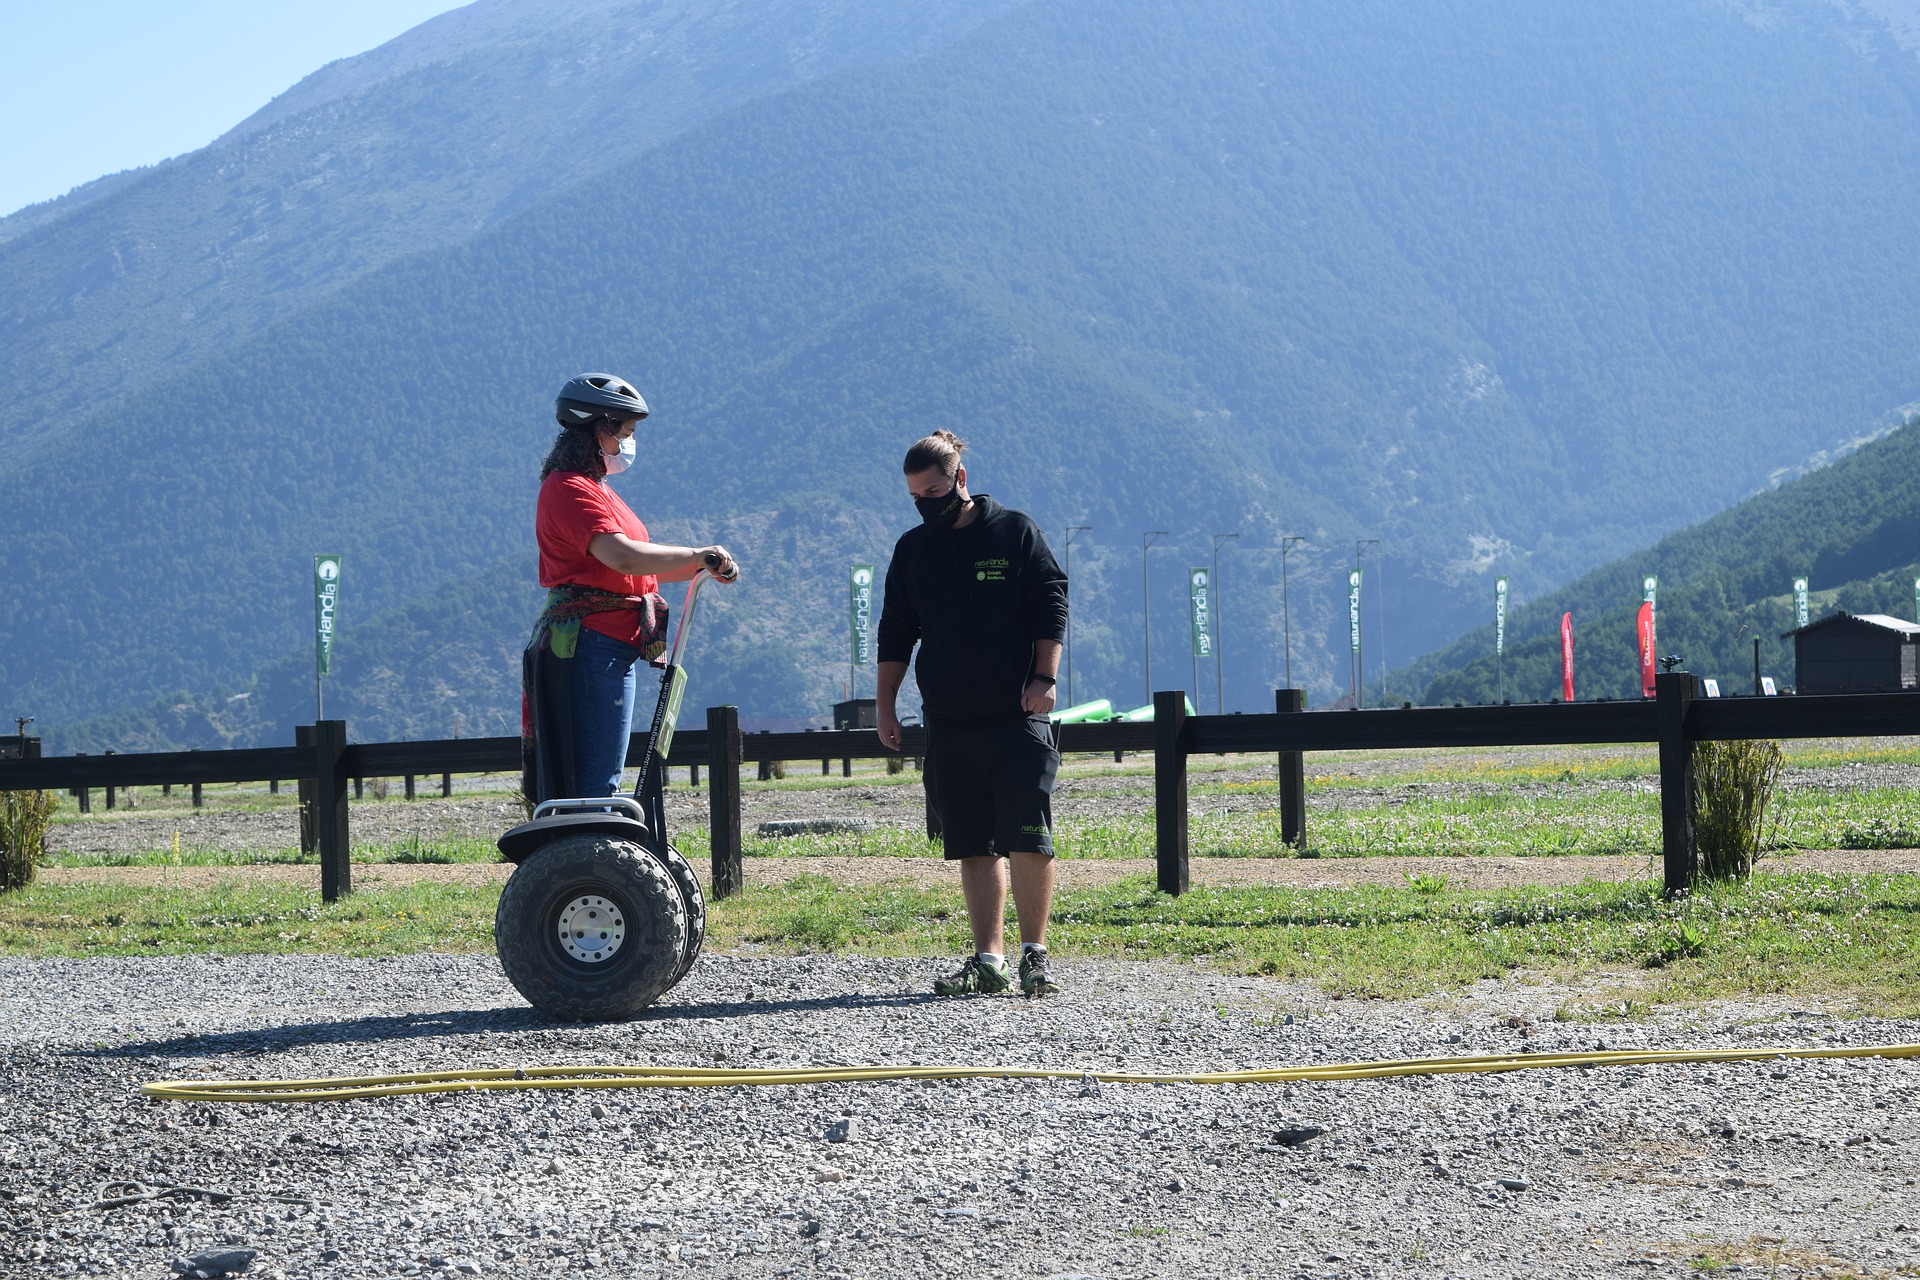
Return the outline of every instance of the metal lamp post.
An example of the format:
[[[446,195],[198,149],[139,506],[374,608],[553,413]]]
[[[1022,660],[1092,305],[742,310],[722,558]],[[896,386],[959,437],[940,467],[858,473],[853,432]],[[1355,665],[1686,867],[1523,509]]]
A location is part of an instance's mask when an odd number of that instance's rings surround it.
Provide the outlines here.
[[[1142,532],[1143,569],[1143,634],[1145,669],[1146,702],[1149,706],[1153,700],[1151,673],[1150,583],[1148,550],[1157,539],[1168,535],[1168,530]]]
[[[1355,672],[1354,688],[1357,708],[1364,709],[1364,680],[1365,676],[1363,626],[1355,626],[1355,651],[1353,657]],[[1379,545],[1378,539],[1356,539],[1355,573],[1361,572],[1363,552],[1366,547]],[[1354,608],[1358,609],[1358,595]]]
[[[1239,538],[1239,533],[1213,534],[1213,552],[1211,585],[1212,595],[1211,603],[1215,634],[1214,654],[1216,665],[1216,714],[1226,714],[1224,703],[1224,628],[1220,606],[1219,567],[1219,553],[1222,542]]]
[[[1073,693],[1072,638],[1072,611],[1069,607],[1065,646],[1067,707],[1075,705]],[[1069,526],[1066,530],[1065,540],[1063,545],[1064,557],[1063,569],[1067,576],[1070,592],[1072,586],[1071,563],[1071,548],[1078,534],[1092,531],[1093,526]]]
[[[1283,627],[1286,681],[1289,688],[1295,687],[1291,677],[1290,646],[1290,612],[1287,558],[1292,547],[1307,541],[1304,535],[1284,535],[1281,540],[1281,547],[1283,578]]]

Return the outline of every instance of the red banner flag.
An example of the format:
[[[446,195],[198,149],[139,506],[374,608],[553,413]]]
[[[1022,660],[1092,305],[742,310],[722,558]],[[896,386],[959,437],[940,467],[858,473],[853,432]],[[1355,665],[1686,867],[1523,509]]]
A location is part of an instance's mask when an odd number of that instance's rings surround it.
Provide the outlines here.
[[[1574,699],[1573,656],[1573,636],[1571,612],[1563,613],[1561,626],[1562,676],[1563,702],[1571,703]]]
[[[1653,603],[1643,603],[1638,613],[1637,630],[1643,697],[1650,698],[1655,696],[1656,652],[1654,609]]]

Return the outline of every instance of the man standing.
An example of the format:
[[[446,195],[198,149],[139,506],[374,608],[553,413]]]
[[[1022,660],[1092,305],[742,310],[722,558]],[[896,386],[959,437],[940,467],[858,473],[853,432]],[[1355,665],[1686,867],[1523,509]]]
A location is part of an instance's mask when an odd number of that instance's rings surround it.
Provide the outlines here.
[[[923,523],[900,537],[887,573],[878,645],[878,734],[889,751],[901,749],[896,699],[916,643],[921,647],[916,670],[929,737],[926,780],[939,815],[947,860],[958,861],[975,950],[956,973],[935,979],[936,995],[1003,992],[1014,981],[1004,953],[1003,922],[1009,876],[1023,944],[1017,975],[1028,996],[1056,993],[1044,939],[1054,882],[1050,797],[1060,762],[1049,719],[1068,608],[1066,580],[1034,521],[985,495],[968,493],[962,441],[944,429],[914,443],[902,469]]]

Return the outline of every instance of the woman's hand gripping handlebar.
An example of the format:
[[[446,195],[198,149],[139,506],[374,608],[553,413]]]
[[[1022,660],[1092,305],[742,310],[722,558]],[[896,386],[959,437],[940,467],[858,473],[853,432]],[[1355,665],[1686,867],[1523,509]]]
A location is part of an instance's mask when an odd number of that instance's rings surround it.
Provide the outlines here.
[[[702,566],[716,579],[724,583],[731,583],[737,581],[739,574],[738,565],[724,547],[718,545],[701,549],[700,554]]]

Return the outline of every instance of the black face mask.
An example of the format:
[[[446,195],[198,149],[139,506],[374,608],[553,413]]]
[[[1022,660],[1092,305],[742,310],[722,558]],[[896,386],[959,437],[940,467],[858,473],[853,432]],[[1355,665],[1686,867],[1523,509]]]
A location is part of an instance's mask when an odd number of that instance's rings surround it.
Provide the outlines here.
[[[914,504],[925,523],[936,528],[951,528],[956,522],[965,504],[956,484],[948,493],[933,497],[919,497],[914,499]]]

